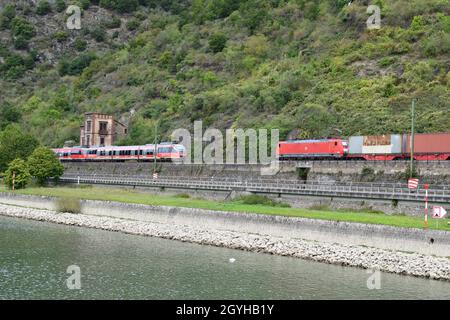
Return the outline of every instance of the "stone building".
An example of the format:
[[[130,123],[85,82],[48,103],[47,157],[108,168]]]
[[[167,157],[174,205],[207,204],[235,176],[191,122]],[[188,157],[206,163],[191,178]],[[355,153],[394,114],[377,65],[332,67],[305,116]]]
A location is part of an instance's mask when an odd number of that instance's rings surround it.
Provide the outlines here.
[[[116,141],[128,134],[128,130],[127,126],[114,119],[114,117],[109,115],[91,112],[89,113],[85,113],[85,119],[84,123],[80,128],[80,145],[84,147],[99,146],[112,146]]]

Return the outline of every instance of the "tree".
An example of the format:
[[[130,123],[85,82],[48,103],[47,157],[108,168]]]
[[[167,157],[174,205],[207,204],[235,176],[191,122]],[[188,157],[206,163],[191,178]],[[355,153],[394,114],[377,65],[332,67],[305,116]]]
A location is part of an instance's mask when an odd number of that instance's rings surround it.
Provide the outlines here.
[[[11,104],[7,102],[4,103],[4,104],[0,106],[0,130],[3,130],[8,124],[12,123],[16,123],[20,121],[21,117],[21,113]]]
[[[5,184],[11,189],[15,189],[19,189],[23,188],[30,182],[31,178],[28,165],[25,160],[18,158],[9,163],[6,173],[5,171]]]
[[[7,169],[8,164],[13,160],[17,158],[25,159],[32,153],[39,143],[32,135],[22,132],[21,128],[16,124],[9,124],[0,134],[0,173]]]
[[[58,179],[64,172],[64,167],[51,149],[42,146],[35,149],[31,155],[28,159],[28,164],[30,169],[30,173],[32,177],[36,178],[39,185],[44,185],[49,178],[53,178]]]

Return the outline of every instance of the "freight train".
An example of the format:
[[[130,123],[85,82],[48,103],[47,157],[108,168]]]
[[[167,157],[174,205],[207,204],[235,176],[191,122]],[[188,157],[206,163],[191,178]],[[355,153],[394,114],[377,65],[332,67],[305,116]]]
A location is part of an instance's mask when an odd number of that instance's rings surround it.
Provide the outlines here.
[[[157,161],[179,161],[186,156],[186,150],[184,146],[180,144],[165,143],[157,144],[156,153],[154,144],[131,146],[92,147],[88,148],[78,147],[53,149],[57,157],[62,161],[114,161],[118,162],[125,161],[155,161],[155,156]]]
[[[322,160],[331,159],[354,160],[388,161],[397,160],[406,160],[411,158],[411,135],[407,134],[393,134],[391,135],[367,136],[353,136],[348,139],[294,140],[279,142],[276,153],[279,160]],[[431,134],[416,134],[414,137],[414,151],[413,156],[415,160],[423,161],[444,160],[450,160],[450,133],[435,133]]]

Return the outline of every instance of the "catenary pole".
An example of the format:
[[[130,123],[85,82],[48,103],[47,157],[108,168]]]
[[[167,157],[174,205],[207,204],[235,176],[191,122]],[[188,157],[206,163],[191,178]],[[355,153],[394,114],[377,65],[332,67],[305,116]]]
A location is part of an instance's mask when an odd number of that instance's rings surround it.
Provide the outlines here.
[[[410,157],[410,178],[413,178],[414,160],[414,149],[415,129],[415,101],[413,98],[412,102],[411,111],[411,128],[410,147],[411,152]]]

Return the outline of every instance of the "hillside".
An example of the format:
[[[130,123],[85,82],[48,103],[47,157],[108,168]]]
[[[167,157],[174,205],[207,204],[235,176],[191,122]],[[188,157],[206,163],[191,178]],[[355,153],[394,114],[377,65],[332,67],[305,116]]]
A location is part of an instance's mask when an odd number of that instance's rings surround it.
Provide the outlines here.
[[[219,128],[280,128],[282,138],[304,138],[336,135],[373,134],[408,131],[410,124],[410,105],[413,98],[417,99],[417,128],[419,132],[450,131],[450,4],[448,0],[341,0],[224,0],[220,1],[206,0],[123,0],[77,1],[83,9],[82,30],[67,30],[65,23],[65,4],[64,0],[31,2],[33,1],[0,1],[0,129],[15,122],[48,146],[60,146],[66,140],[77,140],[83,112],[98,111],[113,114],[130,125],[129,137],[120,143],[148,143],[153,141],[154,124],[157,120],[165,139],[174,128],[191,128],[193,120],[203,120],[204,125]],[[370,3],[381,6],[382,24],[381,30],[366,30],[367,8]]]

